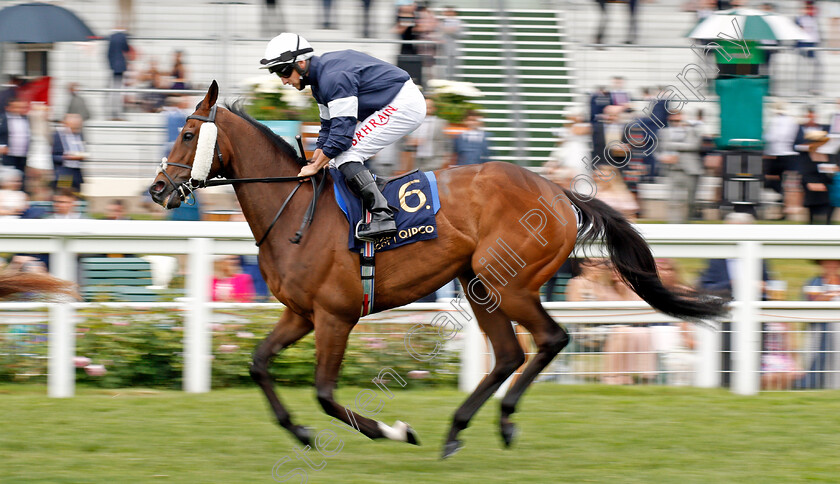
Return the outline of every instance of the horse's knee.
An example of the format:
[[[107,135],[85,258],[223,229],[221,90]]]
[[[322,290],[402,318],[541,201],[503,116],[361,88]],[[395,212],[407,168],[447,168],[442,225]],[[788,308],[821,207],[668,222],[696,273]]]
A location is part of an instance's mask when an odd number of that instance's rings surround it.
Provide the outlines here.
[[[512,351],[501,358],[497,356],[497,362],[496,369],[500,375],[508,376],[525,363],[526,359],[524,352],[518,347],[516,351]]]
[[[268,362],[264,360],[255,358],[254,359],[249,369],[249,373],[251,377],[255,382],[259,383],[270,377],[268,370]]]
[[[566,347],[570,341],[570,336],[563,328],[557,327],[556,331],[554,331],[540,344],[538,349],[542,352],[548,353],[552,356],[556,355]]]

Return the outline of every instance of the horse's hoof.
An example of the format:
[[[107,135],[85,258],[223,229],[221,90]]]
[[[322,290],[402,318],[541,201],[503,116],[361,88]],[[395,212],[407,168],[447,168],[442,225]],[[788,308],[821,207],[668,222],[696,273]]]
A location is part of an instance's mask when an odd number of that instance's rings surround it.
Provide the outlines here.
[[[292,432],[299,441],[305,446],[310,446],[312,445],[311,441],[312,437],[312,431],[309,427],[299,426],[300,425],[293,427]]]
[[[458,439],[446,442],[444,446],[443,451],[441,458],[446,459],[450,457],[459,451],[460,451],[463,446],[463,442]]]
[[[518,429],[515,424],[510,422],[506,422],[501,424],[501,435],[503,439],[505,447],[508,448],[510,447],[514,438],[518,433]]]
[[[419,438],[417,433],[410,425],[406,425],[406,442],[413,445],[420,445]]]

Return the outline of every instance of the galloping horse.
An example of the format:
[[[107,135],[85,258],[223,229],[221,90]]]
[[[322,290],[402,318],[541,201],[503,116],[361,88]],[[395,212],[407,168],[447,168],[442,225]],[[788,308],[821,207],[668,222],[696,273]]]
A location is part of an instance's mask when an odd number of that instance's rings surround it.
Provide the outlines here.
[[[383,252],[377,256],[374,312],[407,304],[429,294],[457,276],[468,292],[467,296],[478,323],[491,342],[496,365],[454,414],[442,454],[445,458],[461,448],[458,436],[481,406],[526,359],[510,323],[515,320],[531,333],[539,350],[501,401],[500,431],[507,446],[516,432],[511,417],[521,396],[538,374],[569,342],[569,334],[548,315],[540,303],[539,289],[558,269],[578,243],[603,238],[613,263],[629,286],[654,308],[675,316],[696,320],[724,313],[724,302],[695,294],[670,292],[661,284],[650,249],[633,227],[616,211],[598,200],[582,201],[549,180],[511,163],[489,163],[436,171],[441,206],[437,216],[438,238]],[[315,330],[316,359],[315,380],[318,400],[327,414],[353,426],[370,439],[386,438],[418,444],[414,430],[400,422],[393,427],[344,409],[334,398],[334,390],[350,332],[359,319],[363,292],[359,271],[359,255],[347,250],[348,223],[337,204],[329,175],[325,173],[327,189],[319,192],[315,184],[293,183],[302,163],[294,148],[236,107],[216,107],[218,88],[215,80],[180,134],[149,190],[154,200],[168,209],[177,207],[204,178],[222,177],[230,180],[288,176],[290,183],[234,183],[235,191],[255,239],[264,241],[259,250],[259,267],[271,291],[287,308],[269,336],[256,348],[250,373],[265,394],[278,422],[306,446],[311,444],[310,430],[293,422],[276,394],[267,365],[278,352]],[[315,194],[320,204],[309,229],[297,245],[289,241]],[[488,263],[501,241],[515,261],[509,265]],[[275,227],[272,220],[281,202],[286,206]],[[581,230],[576,222],[576,211],[580,211]]]

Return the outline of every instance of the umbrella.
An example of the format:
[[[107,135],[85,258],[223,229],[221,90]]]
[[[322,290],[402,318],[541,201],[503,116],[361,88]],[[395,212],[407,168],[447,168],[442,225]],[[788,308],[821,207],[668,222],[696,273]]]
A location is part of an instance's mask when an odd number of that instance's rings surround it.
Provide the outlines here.
[[[44,3],[28,3],[7,7],[0,11],[0,41],[23,43],[48,43],[68,41],[85,41],[98,39],[88,26],[71,11],[58,6]]]
[[[733,10],[718,11],[699,21],[686,37],[698,39],[718,39],[722,37],[721,33],[735,37],[740,33],[735,30],[732,24],[733,19],[737,20],[740,30],[743,35],[742,39],[749,41],[771,40],[782,41],[809,40],[809,35],[791,20],[784,16],[751,9],[731,9]]]

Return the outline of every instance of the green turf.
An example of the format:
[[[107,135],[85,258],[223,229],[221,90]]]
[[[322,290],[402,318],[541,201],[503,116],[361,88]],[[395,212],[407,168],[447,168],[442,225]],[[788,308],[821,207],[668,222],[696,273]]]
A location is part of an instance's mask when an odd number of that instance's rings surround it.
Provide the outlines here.
[[[386,402],[380,417],[389,423],[398,418],[410,422],[420,434],[421,448],[390,441],[373,441],[338,430],[345,447],[319,471],[308,470],[308,482],[340,483],[607,482],[681,483],[698,482],[837,482],[840,478],[840,391],[767,393],[754,397],[742,397],[720,390],[644,387],[562,386],[548,383],[536,385],[526,396],[516,419],[522,432],[511,450],[502,450],[496,430],[498,401],[491,401],[462,435],[467,447],[446,462],[437,459],[448,420],[463,395],[453,391],[402,391]],[[272,465],[287,455],[291,458],[282,471],[305,465],[292,454],[296,443],[270,421],[262,395],[255,389],[221,390],[194,396],[179,392],[80,390],[74,399],[47,399],[41,386],[1,386],[0,391],[0,482],[272,482]],[[321,429],[330,428],[329,421],[319,410],[311,389],[283,389],[282,394],[298,422]],[[349,403],[361,389],[340,390],[339,400]]]

